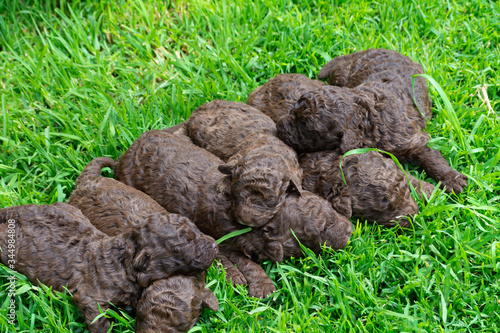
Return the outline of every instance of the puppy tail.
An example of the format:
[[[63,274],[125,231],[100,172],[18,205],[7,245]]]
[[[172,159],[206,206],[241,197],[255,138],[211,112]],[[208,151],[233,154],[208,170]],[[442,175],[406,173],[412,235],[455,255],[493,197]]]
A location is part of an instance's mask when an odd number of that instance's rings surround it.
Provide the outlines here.
[[[116,163],[113,159],[105,157],[98,157],[91,161],[84,169],[78,178],[77,177],[76,184],[78,185],[85,182],[90,180],[94,180],[100,177],[101,170],[105,167],[110,167],[114,172],[115,166],[116,168]]]

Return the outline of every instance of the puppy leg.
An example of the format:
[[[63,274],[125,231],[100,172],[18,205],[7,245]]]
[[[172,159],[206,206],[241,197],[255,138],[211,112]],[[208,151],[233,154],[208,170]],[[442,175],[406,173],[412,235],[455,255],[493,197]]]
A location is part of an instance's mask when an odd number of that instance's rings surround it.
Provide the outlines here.
[[[216,258],[216,259],[224,269],[226,273],[226,277],[227,281],[233,283],[233,284],[246,285],[247,281],[243,275],[234,265],[227,257],[220,253],[219,252]]]
[[[418,179],[413,176],[408,174],[410,180],[418,195],[422,198],[422,193],[425,193],[428,199],[432,194],[433,192],[435,187],[431,184],[427,182]]]
[[[233,252],[227,253],[227,258],[233,263],[237,266],[238,270],[241,272],[248,282],[249,288],[249,295],[253,297],[264,298],[276,291],[276,288],[273,283],[259,264],[256,263],[239,253]]]
[[[95,317],[100,314],[99,308],[95,299],[79,292],[78,292],[73,295],[73,300],[82,313],[85,319],[88,329],[90,333],[107,333],[110,328],[110,323],[108,319],[104,317],[99,318],[98,320],[93,323]],[[107,305],[100,304],[103,312],[107,309]]]
[[[467,184],[467,176],[451,168],[448,163],[443,157],[440,152],[424,145],[418,152],[412,154],[410,160],[412,162],[423,167],[429,176],[437,181],[441,181],[442,185],[440,185],[446,189],[446,192],[450,193],[453,191],[456,193],[461,193]]]

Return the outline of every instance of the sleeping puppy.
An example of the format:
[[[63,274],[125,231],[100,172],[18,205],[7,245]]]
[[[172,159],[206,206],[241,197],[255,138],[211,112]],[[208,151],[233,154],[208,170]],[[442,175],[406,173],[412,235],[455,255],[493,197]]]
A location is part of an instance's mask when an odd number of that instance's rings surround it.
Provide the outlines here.
[[[414,90],[412,84],[412,76],[425,73],[421,65],[395,51],[383,49],[372,49],[338,57],[326,64],[319,73],[318,78],[323,79],[327,78],[330,84],[347,88],[352,88],[362,94],[368,95],[370,99],[365,114],[359,112],[359,120],[336,120],[344,129],[343,133],[347,136],[346,146],[344,150],[354,146],[359,147],[368,147],[368,141],[374,140],[370,147],[376,147],[394,154],[400,161],[412,163],[423,167],[428,175],[437,181],[441,181],[447,192],[461,193],[467,184],[467,177],[451,168],[440,152],[426,146],[430,136],[422,131],[426,128],[426,122],[432,118],[431,103],[425,78],[416,77]],[[327,112],[333,117],[345,118],[344,112],[333,109]],[[356,140],[348,142],[353,136],[357,136]],[[326,123],[333,124],[328,119]],[[296,110],[301,113],[309,112]],[[357,125],[361,130],[356,129]]]
[[[34,283],[42,283],[62,292],[67,288],[84,317],[90,332],[95,333],[107,332],[111,325],[104,316],[92,323],[95,317],[100,314],[99,305],[103,311],[110,307],[110,303],[123,308],[131,304],[136,304],[140,295],[141,288],[146,287],[155,281],[179,274],[192,274],[202,272],[209,267],[211,260],[199,260],[200,253],[197,249],[197,243],[193,242],[195,233],[186,221],[171,219],[160,213],[151,214],[141,226],[132,228],[117,236],[110,237],[95,228],[79,209],[64,203],[55,203],[51,205],[25,205],[0,209],[0,247],[6,250],[13,239],[16,245],[12,252],[5,250],[1,254],[1,259],[4,264],[8,264],[9,255],[15,255],[15,263],[13,269],[25,275]],[[14,225],[14,233],[8,233],[9,225]],[[208,248],[214,248],[209,243]]]
[[[183,333],[189,331],[195,324],[204,306],[214,311],[218,311],[218,302],[215,296],[209,289],[205,287],[205,273],[192,276],[183,276],[179,275],[154,282],[144,290],[137,306],[136,333],[156,333],[160,332],[171,333]]]
[[[192,243],[199,245],[196,261],[205,261],[205,265],[209,265],[215,258],[215,241],[211,237],[203,235],[194,225],[185,218],[178,215],[169,213],[151,198],[145,194],[116,180],[100,176],[101,168],[108,167],[114,169],[115,163],[111,158],[101,157],[95,159],[88,164],[77,179],[75,188],[68,202],[80,209],[85,216],[89,218],[90,222],[100,230],[110,236],[116,236],[128,230],[142,225],[147,219],[149,215],[160,214],[168,215],[171,219],[183,220],[185,225],[179,227],[189,229],[194,236]],[[157,280],[143,290],[137,305],[136,331],[140,333],[149,332],[187,332],[196,322],[205,305],[215,311],[219,308],[217,300],[211,291],[205,287],[205,272],[192,276],[178,275],[167,279]]]
[[[300,163],[303,170],[303,185],[304,189],[318,194],[330,201],[335,209],[344,215],[374,222],[390,227],[397,225],[404,227],[409,227],[410,223],[406,216],[418,214],[418,207],[411,195],[411,191],[408,180],[403,172],[391,159],[383,157],[380,153],[373,151],[362,154],[356,154],[347,156],[342,159],[342,168],[346,183],[343,180],[340,167],[341,155],[338,151],[323,151],[319,152],[300,155]],[[419,196],[424,191],[429,198],[435,187],[424,181],[420,181],[413,176],[407,175]]]
[[[219,167],[219,171],[231,176],[232,209],[236,219],[240,223],[248,226],[259,227],[267,223],[280,207],[288,194],[292,192],[301,192],[301,174],[296,153],[276,137],[276,128],[274,122],[260,111],[243,103],[216,100],[205,104],[195,110],[185,123],[186,132],[195,144],[209,151],[227,163]]]
[[[430,136],[424,132],[426,120],[431,118],[430,100],[424,78],[416,77],[415,100],[411,80],[412,75],[424,73],[422,67],[396,52],[387,50],[369,50],[352,55],[335,58],[321,69],[319,78],[328,78],[330,83],[339,86],[323,86],[314,81],[292,74],[273,79],[251,94],[248,102],[262,110],[268,109],[276,115],[271,117],[276,120],[278,137],[300,153],[340,149],[342,153],[358,148],[377,148],[394,154],[402,163],[413,163],[423,167],[429,176],[442,183],[447,192],[462,192],[467,183],[467,177],[451,168],[440,152],[426,146]],[[293,106],[286,110],[277,105]]]
[[[277,124],[282,117],[287,115],[301,96],[315,89],[326,86],[326,83],[318,80],[313,80],[301,74],[278,74],[263,85],[254,90],[249,96],[246,103],[256,108],[272,119]]]
[[[148,194],[167,210],[190,218],[201,231],[217,239],[234,231],[241,230],[244,226],[236,222],[231,210],[231,177],[220,172],[218,167],[224,163],[211,153],[193,144],[187,136],[169,134],[164,131],[153,130],[141,135],[120,159],[115,170],[117,179]],[[226,240],[219,247],[221,254],[220,259],[227,273],[227,279],[238,284],[249,284],[249,295],[262,298],[275,291],[275,286],[263,270],[255,261],[269,260],[280,263],[285,257],[302,255],[301,249],[290,231],[291,228],[303,244],[318,251],[323,244],[338,249],[345,247],[353,230],[349,220],[336,212],[326,200],[316,200],[309,204],[311,196],[319,198],[311,193],[300,195],[295,193],[289,195],[273,218],[261,227],[252,228],[250,232]]]
[[[419,76],[415,77],[415,88],[413,93],[412,80],[412,76],[418,74],[425,74],[421,64],[414,62],[408,57],[404,56],[396,51],[384,49],[368,49],[368,50],[356,52],[351,54],[337,57],[325,65],[318,74],[318,79],[326,79],[330,85],[353,88],[367,82],[376,81],[382,82],[390,84],[393,91],[398,92],[398,97],[406,104],[414,108],[416,104],[425,117],[417,117],[420,126],[423,130],[426,125],[426,119],[432,118],[431,103],[425,78]]]

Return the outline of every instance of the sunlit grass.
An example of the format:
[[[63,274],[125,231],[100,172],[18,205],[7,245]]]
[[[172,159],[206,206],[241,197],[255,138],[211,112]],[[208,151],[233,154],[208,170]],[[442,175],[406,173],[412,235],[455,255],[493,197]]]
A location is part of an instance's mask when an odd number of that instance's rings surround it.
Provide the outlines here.
[[[362,0],[348,1],[230,1],[88,0],[0,1],[0,200],[0,207],[32,203],[44,204],[68,199],[80,170],[93,158],[105,155],[116,159],[143,131],[171,126],[187,118],[196,107],[215,98],[244,102],[251,91],[278,73],[302,73],[314,79],[320,68],[333,57],[373,47],[392,48],[421,63],[442,90],[430,86],[434,115],[427,128],[432,138],[430,145],[441,151],[452,167],[469,176],[469,185],[462,194],[452,197],[439,190],[427,201],[419,200],[420,214],[414,217],[414,229],[403,233],[353,220],[355,230],[347,249],[337,252],[326,250],[320,255],[288,260],[279,265],[262,264],[279,289],[266,301],[248,297],[248,288],[227,284],[221,270],[211,267],[207,281],[221,303],[219,312],[206,311],[191,332],[500,332],[500,207],[500,116],[500,47],[500,8],[497,2],[479,1],[432,2],[416,1],[369,2]],[[84,332],[83,318],[66,295],[33,285],[20,275],[16,283],[17,322],[14,327],[7,325],[7,278],[12,272],[0,265],[0,332]],[[135,324],[131,318],[112,312],[116,332],[132,332]],[[432,182],[421,169],[405,166],[406,170],[417,177]]]

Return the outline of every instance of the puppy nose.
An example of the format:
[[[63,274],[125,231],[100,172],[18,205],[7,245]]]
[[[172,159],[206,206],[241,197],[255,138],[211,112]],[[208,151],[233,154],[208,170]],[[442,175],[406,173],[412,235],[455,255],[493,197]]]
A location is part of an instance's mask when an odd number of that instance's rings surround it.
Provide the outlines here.
[[[212,243],[212,249],[215,251],[217,251],[218,248],[217,243],[213,242],[215,243]]]
[[[350,222],[347,222],[346,234],[349,238],[351,236],[354,230],[352,223],[349,221]]]

